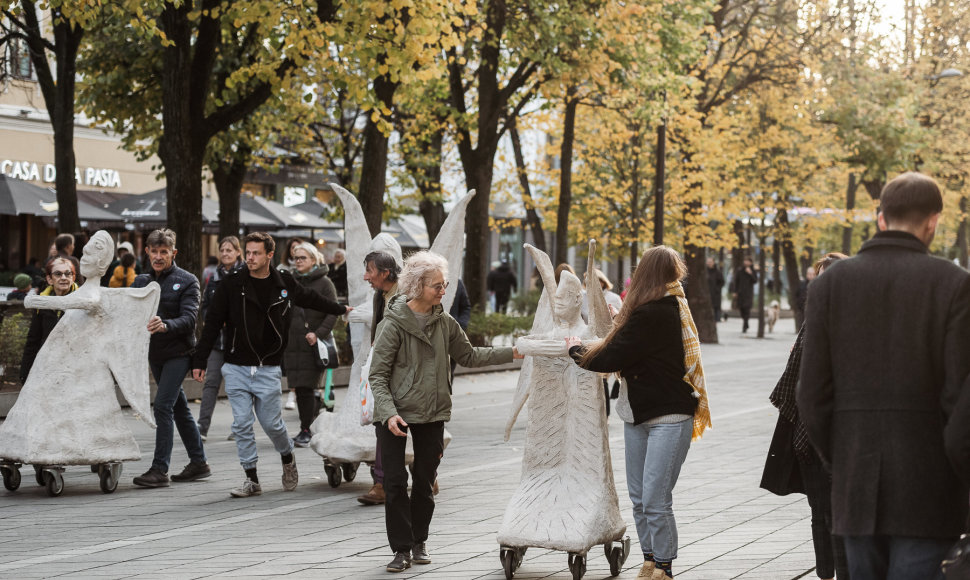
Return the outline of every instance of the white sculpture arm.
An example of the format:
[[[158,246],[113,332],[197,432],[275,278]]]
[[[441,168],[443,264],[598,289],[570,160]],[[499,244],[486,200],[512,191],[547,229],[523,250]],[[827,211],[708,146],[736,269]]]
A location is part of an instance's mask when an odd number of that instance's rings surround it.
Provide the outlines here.
[[[372,300],[367,300],[354,308],[354,309],[346,315],[349,322],[365,324],[369,326],[372,320],[373,315]]]
[[[521,337],[516,342],[516,347],[519,353],[523,355],[554,357],[562,357],[567,355],[567,351],[565,339]]]
[[[101,306],[100,293],[96,291],[84,291],[80,289],[72,293],[64,296],[57,296],[53,295],[47,296],[30,295],[25,298],[24,307],[29,308],[58,310],[81,309],[93,314],[101,312]]]

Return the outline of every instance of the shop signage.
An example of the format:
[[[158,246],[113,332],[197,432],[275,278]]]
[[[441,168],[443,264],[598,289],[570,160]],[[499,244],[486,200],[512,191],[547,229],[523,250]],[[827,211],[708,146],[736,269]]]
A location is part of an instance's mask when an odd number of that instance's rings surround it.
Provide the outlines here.
[[[39,164],[33,162],[5,159],[0,161],[0,174],[27,181],[41,181],[53,184],[56,180],[56,167],[52,164]],[[108,188],[121,188],[120,174],[116,169],[88,167],[84,168],[75,167],[75,179],[78,185]]]

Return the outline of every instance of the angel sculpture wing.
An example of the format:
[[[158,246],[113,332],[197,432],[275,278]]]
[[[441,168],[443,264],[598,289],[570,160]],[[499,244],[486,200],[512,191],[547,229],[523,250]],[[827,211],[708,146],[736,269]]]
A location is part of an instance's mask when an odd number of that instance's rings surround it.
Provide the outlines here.
[[[607,306],[603,289],[595,273],[596,240],[590,239],[589,244],[589,253],[585,281],[587,292],[587,299],[589,318],[589,327],[598,338],[605,338],[609,333],[612,327],[612,317]]]
[[[470,190],[454,207],[447,217],[430,249],[431,251],[444,257],[449,264],[448,285],[445,296],[441,302],[445,312],[449,312],[457,290],[457,283],[461,274],[461,265],[465,246],[464,239],[464,229],[466,209],[468,204],[476,194],[476,190]]]
[[[356,306],[366,301],[369,285],[363,280],[364,270],[364,260],[371,244],[371,236],[362,210],[356,197],[346,189],[332,182],[330,186],[339,198],[343,207],[345,215],[344,226],[344,234],[345,238],[349,305]]]
[[[148,356],[150,336],[146,329],[149,321],[157,312],[160,296],[160,286],[154,281],[143,288],[131,289],[101,289],[105,312],[118,314],[124,313],[124,324],[111,325],[114,332],[110,340],[105,342],[104,346],[108,366],[125,399],[143,422],[155,428],[150,400]]]
[[[556,288],[554,270],[550,259],[546,253],[528,244],[523,245],[533,258],[543,283],[543,290],[536,311],[533,325],[530,332],[530,336],[541,335],[551,331],[557,322],[555,311],[553,307]],[[521,367],[518,381],[505,431],[505,441],[509,440],[512,429],[521,410],[527,401],[532,382],[533,356],[526,356]]]

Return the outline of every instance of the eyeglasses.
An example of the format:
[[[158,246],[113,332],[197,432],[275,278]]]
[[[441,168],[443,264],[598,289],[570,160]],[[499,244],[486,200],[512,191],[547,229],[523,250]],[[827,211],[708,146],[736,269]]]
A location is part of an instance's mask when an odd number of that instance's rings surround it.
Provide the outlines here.
[[[447,283],[449,282],[443,282],[445,283],[441,283],[433,285],[428,286],[428,287],[433,289],[438,293],[444,292],[447,288],[449,284]]]
[[[310,258],[306,256],[294,256],[293,259],[295,261],[302,261],[309,260]]]
[[[51,276],[56,279],[61,277],[68,278],[74,277],[73,271],[52,271]]]

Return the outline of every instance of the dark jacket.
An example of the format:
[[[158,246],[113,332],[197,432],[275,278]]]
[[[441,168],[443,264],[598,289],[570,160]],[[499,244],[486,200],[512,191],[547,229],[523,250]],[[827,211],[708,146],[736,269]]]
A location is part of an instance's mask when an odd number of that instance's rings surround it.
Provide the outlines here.
[[[20,365],[20,383],[25,383],[37,355],[49,335],[63,314],[63,310],[35,309],[32,317],[25,344]],[[52,288],[49,288],[40,295],[52,295]],[[75,284],[71,291],[77,288]]]
[[[750,309],[753,304],[754,292],[754,288],[758,281],[758,273],[752,268],[752,273],[746,272],[743,266],[735,271],[731,284],[730,291],[737,294],[737,302],[738,308]]]
[[[495,292],[496,296],[508,297],[512,291],[517,289],[517,279],[509,264],[503,263],[495,270],[490,272],[487,276],[487,290]]]
[[[678,302],[675,296],[667,296],[658,300],[641,305],[634,310],[624,326],[586,367],[590,371],[605,373],[618,372],[626,379],[630,404],[636,425],[662,415],[676,414],[694,415],[698,401],[693,395],[693,389],[684,379],[686,373],[681,325]],[[582,354],[582,347],[577,346],[570,349],[570,355],[577,361]]]
[[[346,297],[348,294],[348,288],[347,269],[346,260],[338,266],[331,265],[327,274],[334,286],[337,296]]]
[[[712,296],[712,301],[720,302],[721,291],[725,283],[725,279],[720,269],[716,265],[712,268],[707,268],[707,279],[711,298]]]
[[[278,299],[267,308],[261,307],[251,283],[248,269],[243,269],[224,278],[217,288],[207,312],[201,338],[193,359],[193,369],[205,369],[208,356],[224,324],[228,341],[224,350],[225,363],[247,366],[279,366],[286,348],[293,305],[316,309],[331,314],[345,314],[346,308],[299,284],[290,273],[271,268],[269,275],[274,286],[279,290]],[[264,342],[263,330],[267,319],[276,336],[272,341]]]
[[[157,313],[168,329],[164,332],[158,332],[151,335],[149,350],[149,361],[158,364],[173,358],[190,354],[196,342],[195,332],[200,302],[200,288],[198,280],[194,275],[174,264],[157,275],[153,268],[147,273],[139,275],[132,284],[131,288],[142,288],[154,281],[160,285],[161,289],[159,305]]]
[[[966,424],[970,417],[952,415],[970,370],[970,274],[946,260],[929,256],[923,242],[904,232],[881,232],[864,244],[856,257],[836,262],[809,286],[803,360],[796,395],[798,410],[811,441],[824,461],[831,464],[833,532],[840,535],[884,535],[955,539],[966,527],[968,487],[959,480],[944,451],[944,429],[951,423]]]
[[[313,332],[322,340],[329,337],[337,318],[334,314],[329,314],[295,305],[292,308],[292,318],[289,328],[288,342],[284,355],[284,364],[289,387],[315,387],[323,370],[316,367],[317,346],[310,346],[306,340],[306,333]],[[336,301],[336,295],[333,283],[326,275],[326,266],[314,270],[305,275],[294,273],[295,279],[305,287],[318,292],[331,301]]]
[[[470,320],[471,312],[471,304],[465,287],[461,279],[458,279],[454,300],[450,309],[449,313],[459,324],[463,331],[467,331]]]
[[[222,278],[247,267],[242,260],[238,260],[228,271],[221,263],[215,270],[215,273],[210,277],[203,290],[202,295],[200,318],[204,321],[207,313],[208,307]],[[224,350],[225,336],[225,332],[219,334],[216,342],[213,347],[216,350]]]

